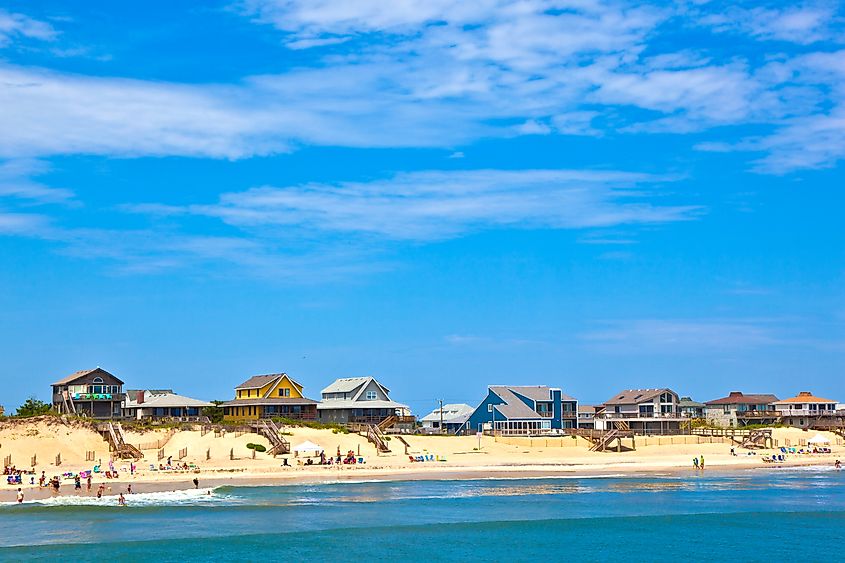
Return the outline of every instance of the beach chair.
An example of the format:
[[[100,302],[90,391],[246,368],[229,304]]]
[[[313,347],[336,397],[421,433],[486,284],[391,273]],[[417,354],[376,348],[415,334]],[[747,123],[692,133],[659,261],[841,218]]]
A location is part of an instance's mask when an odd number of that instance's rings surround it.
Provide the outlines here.
[[[786,447],[780,447],[780,451],[783,453],[788,453],[788,451]]]
[[[414,457],[414,456],[409,455],[408,458],[409,456],[409,460],[410,462],[414,462],[416,461]]]

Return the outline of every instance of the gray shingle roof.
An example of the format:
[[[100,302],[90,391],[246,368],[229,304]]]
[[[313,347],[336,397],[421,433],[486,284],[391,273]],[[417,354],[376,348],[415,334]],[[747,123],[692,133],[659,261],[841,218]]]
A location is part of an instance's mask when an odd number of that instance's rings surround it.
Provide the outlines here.
[[[302,388],[301,384],[295,381],[284,373],[275,374],[257,375],[250,378],[235,388],[236,389],[259,389],[272,382],[283,377],[287,376],[290,382],[300,388]]]
[[[52,385],[65,385],[70,383],[79,378],[97,371],[101,371],[112,377],[118,381],[123,385],[124,382],[112,374],[101,368],[97,367],[92,369],[78,371],[72,374],[53,383]]]
[[[350,393],[375,378],[369,377],[354,377],[352,378],[341,378],[337,379],[331,384],[322,390],[321,393]],[[389,389],[377,382],[385,391],[387,393],[389,393]]]
[[[656,397],[665,392],[673,392],[667,388],[660,388],[658,389],[632,389],[624,390],[618,393],[604,403],[606,405],[613,405],[636,404],[653,400]]]
[[[505,403],[494,405],[495,409],[508,419],[538,419],[542,417],[539,414],[529,407],[512,392],[510,388],[502,386],[491,386],[490,390],[500,397]]]

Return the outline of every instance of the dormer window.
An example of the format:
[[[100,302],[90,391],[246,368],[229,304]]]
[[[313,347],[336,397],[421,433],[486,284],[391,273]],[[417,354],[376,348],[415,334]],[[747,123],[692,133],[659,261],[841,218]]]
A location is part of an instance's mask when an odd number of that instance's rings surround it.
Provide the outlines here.
[[[377,393],[374,391],[367,391],[366,396],[366,400],[376,400],[377,398]]]

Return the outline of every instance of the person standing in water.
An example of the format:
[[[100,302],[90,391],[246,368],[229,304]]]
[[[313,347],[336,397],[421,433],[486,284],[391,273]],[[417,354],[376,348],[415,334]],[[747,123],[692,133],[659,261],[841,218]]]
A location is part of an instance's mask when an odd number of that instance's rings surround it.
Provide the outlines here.
[[[126,506],[126,502],[123,493],[120,493],[118,497],[118,504],[121,506]]]
[[[19,504],[23,503],[24,497],[24,495],[21,488],[18,488],[17,493],[17,501]]]
[[[192,481],[195,487],[195,489],[198,489],[198,485],[199,483],[198,478],[195,477]]]

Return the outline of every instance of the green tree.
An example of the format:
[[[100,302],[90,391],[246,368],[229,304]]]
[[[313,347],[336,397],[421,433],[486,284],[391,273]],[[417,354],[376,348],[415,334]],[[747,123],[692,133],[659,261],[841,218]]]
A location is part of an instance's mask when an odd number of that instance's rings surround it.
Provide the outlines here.
[[[222,401],[211,401],[213,404],[213,406],[205,407],[202,410],[202,415],[209,418],[210,422],[214,423],[218,423],[222,421],[224,416],[224,411],[223,407],[218,406],[224,402]]]
[[[15,415],[16,417],[25,418],[47,414],[51,409],[51,405],[43,402],[33,397],[29,397],[22,405],[18,407]]]

